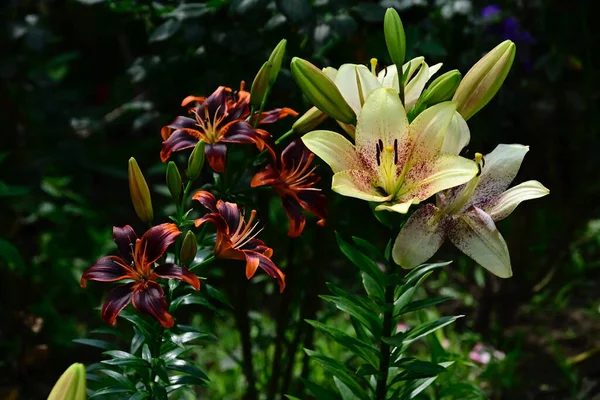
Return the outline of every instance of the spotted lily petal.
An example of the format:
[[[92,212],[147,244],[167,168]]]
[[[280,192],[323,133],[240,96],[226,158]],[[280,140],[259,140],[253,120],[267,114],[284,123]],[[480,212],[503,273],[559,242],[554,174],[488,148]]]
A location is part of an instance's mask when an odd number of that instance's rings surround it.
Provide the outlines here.
[[[460,250],[495,275],[502,278],[507,278],[512,276],[510,258],[507,246],[502,236],[496,227],[492,217],[477,207],[474,207],[468,211],[462,214],[455,220],[455,224],[448,232],[448,236],[451,242]]]
[[[348,64],[344,64],[339,68],[334,81],[340,92],[348,104],[358,116],[364,103],[372,91],[382,86],[377,79],[366,66],[362,65]]]
[[[339,173],[334,174],[332,181],[332,190],[342,195],[356,198],[368,201],[381,202],[389,201],[391,199],[392,195],[383,195],[377,189],[373,182],[373,176],[364,170],[351,169],[338,172]]]
[[[353,144],[340,134],[331,131],[317,130],[308,133],[301,138],[307,148],[324,161],[331,167],[334,173],[344,170],[358,168],[360,164]]]
[[[397,237],[392,250],[392,255],[395,262],[404,268],[413,268],[425,262],[432,257],[441,246],[446,236],[444,229],[444,223],[446,223],[448,217],[440,214],[438,208],[432,204],[427,204],[413,213],[405,224]]]
[[[468,205],[473,205],[480,208],[484,208],[492,200],[503,193],[509,186],[515,177],[520,167],[524,157],[530,147],[517,144],[508,145],[504,144],[500,144],[490,153],[484,157],[484,163],[478,184],[473,193],[471,199]]]
[[[522,201],[539,198],[549,194],[549,190],[539,182],[534,180],[530,180],[522,183],[514,187],[509,189],[489,203],[484,209],[492,218],[495,222],[503,219],[510,215],[514,210]]]
[[[470,141],[470,131],[468,126],[461,114],[455,111],[454,115],[447,130],[442,147],[441,152],[445,153],[458,155],[462,150]]]

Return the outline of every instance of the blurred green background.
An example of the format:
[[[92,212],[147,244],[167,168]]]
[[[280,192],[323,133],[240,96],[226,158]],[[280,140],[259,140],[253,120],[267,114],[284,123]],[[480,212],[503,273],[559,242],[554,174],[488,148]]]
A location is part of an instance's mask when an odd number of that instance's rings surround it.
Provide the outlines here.
[[[463,73],[488,50],[506,38],[517,43],[517,57],[503,88],[490,104],[469,121],[472,138],[468,151],[488,153],[500,142],[531,145],[516,182],[537,178],[552,191],[549,197],[525,203],[499,226],[510,248],[514,278],[498,280],[448,245],[434,259],[456,261],[430,281],[422,294],[451,296],[455,299],[438,312],[467,315],[438,338],[445,352],[459,362],[424,398],[561,399],[600,399],[600,205],[600,164],[599,61],[594,47],[600,40],[591,0],[501,0],[493,2],[480,0],[212,0],[205,2],[113,0],[4,0],[0,6],[0,119],[3,131],[0,152],[0,399],[43,399],[64,369],[72,362],[92,363],[102,359],[101,350],[71,342],[102,325],[97,308],[108,286],[79,287],[80,274],[98,258],[114,251],[111,235],[113,225],[131,224],[141,230],[129,199],[126,161],[135,156],[151,185],[156,208],[169,212],[163,165],[159,161],[160,127],[182,112],[179,101],[189,94],[208,95],[220,84],[237,88],[241,79],[249,83],[280,39],[288,39],[286,61],[268,105],[291,107],[303,113],[308,107],[287,69],[291,56],[301,56],[321,67],[349,62],[366,64],[372,56],[389,64],[381,25],[386,7],[398,9],[407,32],[408,56],[424,55],[430,65],[443,61],[442,72],[457,68]],[[341,314],[319,299],[329,281],[353,291],[361,287],[357,271],[340,255],[333,232],[367,238],[383,249],[387,240],[365,202],[341,198],[328,190],[328,168],[320,168],[331,211],[327,226],[319,229],[311,219],[301,239],[289,240],[281,203],[265,190],[252,199],[267,226],[262,237],[275,251],[274,259],[287,275],[288,289],[280,296],[264,275],[250,281],[227,279],[217,262],[205,274],[212,285],[231,293],[247,289],[250,330],[244,334],[252,340],[257,391],[270,400],[286,393],[310,399],[300,378],[329,383],[328,374],[308,362],[303,347],[340,351],[302,320],[313,317],[333,325],[348,326]],[[230,311],[215,312],[201,308],[189,319],[215,333],[216,341],[197,351],[196,359],[211,376],[211,387],[195,393],[202,398],[241,399],[246,391],[240,358],[240,332]],[[289,129],[290,119],[275,124],[271,132],[276,137]],[[233,151],[233,158],[254,153],[246,148]]]

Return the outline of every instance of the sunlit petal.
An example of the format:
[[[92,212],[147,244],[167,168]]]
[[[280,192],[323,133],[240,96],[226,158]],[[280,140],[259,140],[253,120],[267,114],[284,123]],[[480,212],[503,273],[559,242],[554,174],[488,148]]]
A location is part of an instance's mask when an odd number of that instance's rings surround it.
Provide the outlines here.
[[[379,205],[374,209],[377,211],[388,211],[395,212],[403,214],[406,214],[412,205],[416,205],[420,203],[419,199],[416,197],[406,201],[393,204],[386,203]]]
[[[539,182],[534,180],[530,180],[522,183],[514,187],[509,189],[493,200],[483,209],[486,212],[496,221],[502,220],[512,213],[517,206],[523,201],[539,198],[549,194],[549,190]]]
[[[448,232],[448,238],[457,248],[498,277],[505,278],[512,276],[510,258],[507,246],[502,236],[496,227],[492,217],[480,209],[475,207],[455,220],[455,224]]]
[[[335,77],[335,83],[343,97],[358,116],[364,103],[371,92],[376,89],[382,87],[377,79],[366,66],[353,64],[344,64],[339,69]]]
[[[361,199],[369,201],[380,202],[389,201],[391,196],[382,195],[376,188],[371,175],[364,170],[351,169],[338,172],[333,176],[332,185],[332,190],[342,195]]]
[[[306,147],[330,166],[334,173],[342,170],[359,168],[360,163],[355,151],[354,145],[340,134],[331,131],[317,130],[308,133],[301,138]]]
[[[449,125],[448,126],[441,150],[442,153],[445,153],[458,155],[462,150],[470,141],[470,130],[465,120],[456,110]]]
[[[392,251],[392,255],[395,262],[404,268],[413,268],[429,260],[437,251],[441,246],[445,238],[444,224],[448,217],[439,214],[439,209],[432,204],[426,204],[413,213],[402,228],[396,239]]]
[[[404,93],[405,99],[405,107],[408,111],[415,105],[423,90],[430,76],[429,67],[425,62],[422,62],[421,67],[417,75],[413,78],[406,84]]]

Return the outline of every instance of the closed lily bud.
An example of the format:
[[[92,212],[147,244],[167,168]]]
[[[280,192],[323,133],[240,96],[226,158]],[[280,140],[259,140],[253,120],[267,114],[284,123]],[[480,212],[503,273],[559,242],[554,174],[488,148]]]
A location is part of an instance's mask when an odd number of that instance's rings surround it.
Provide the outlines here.
[[[384,28],[385,40],[389,55],[392,61],[397,67],[401,67],[404,63],[406,52],[406,38],[402,22],[396,10],[392,8],[388,8],[385,14],[384,21]]]
[[[434,105],[450,99],[454,94],[461,80],[462,76],[458,70],[453,70],[445,73],[435,79],[423,93],[420,100],[423,104],[430,105]]]
[[[314,129],[324,121],[327,117],[327,115],[315,107],[312,107],[299,118],[295,122],[292,127],[293,130],[298,133],[306,133]]]
[[[286,48],[287,41],[284,39],[282,39],[275,48],[272,52],[269,58],[268,62],[271,66],[269,84],[272,86],[275,82],[280,71],[282,63]]]
[[[191,264],[194,260],[197,253],[197,240],[195,235],[192,231],[188,231],[183,240],[182,245],[180,251],[180,260],[183,265],[187,265]]]
[[[188,160],[187,176],[190,180],[194,180],[199,177],[204,164],[205,158],[205,145],[204,141],[200,140],[196,145],[193,150]]]
[[[74,363],[62,374],[54,386],[48,397],[48,400],[86,400],[86,374],[84,365],[79,363]]]
[[[310,102],[323,112],[333,118],[344,123],[351,124],[356,124],[356,116],[354,112],[344,99],[342,95],[332,80],[325,75],[322,71],[309,62],[297,57],[293,57],[291,64],[291,71],[294,78],[297,83]]]
[[[453,97],[458,107],[457,111],[467,120],[487,104],[494,96],[498,92],[510,70],[515,56],[516,50],[515,44],[511,40],[506,40],[494,48],[475,64],[468,72],[458,87]]]
[[[250,100],[252,107],[259,108],[265,96],[270,83],[270,78],[271,74],[272,66],[268,60],[262,66],[256,75],[252,84],[250,94]]]
[[[176,165],[173,161],[170,161],[167,166],[166,175],[166,180],[169,191],[174,199],[179,199],[182,189],[182,181],[180,173]]]
[[[153,219],[153,210],[149,188],[143,175],[135,159],[132,157],[129,161],[128,169],[129,185],[132,202],[137,215],[144,222],[151,223]]]

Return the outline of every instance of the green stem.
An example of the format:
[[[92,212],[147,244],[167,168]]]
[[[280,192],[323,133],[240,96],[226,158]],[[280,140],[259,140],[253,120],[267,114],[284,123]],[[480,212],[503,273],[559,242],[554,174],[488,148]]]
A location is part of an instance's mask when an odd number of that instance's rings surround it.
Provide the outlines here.
[[[390,285],[386,287],[385,296],[385,305],[382,336],[380,346],[380,355],[379,370],[375,396],[375,400],[385,400],[387,393],[387,384],[390,360],[390,345],[385,342],[382,338],[391,336],[392,331],[393,313],[393,308],[395,285]]]
[[[262,99],[260,107],[256,116],[252,114],[254,118],[253,124],[253,128],[256,128],[261,119],[262,113],[266,104],[266,101],[270,93],[271,87],[269,84]]]
[[[192,180],[189,180],[187,183],[182,196],[181,201],[177,208],[177,217],[178,223],[180,226],[183,222],[182,220],[187,199],[188,195],[192,185]]]
[[[289,131],[284,134],[275,141],[275,144],[279,144],[280,143],[289,136],[291,135],[295,132],[294,129],[290,129]]]
[[[189,267],[190,272],[191,271],[199,267],[207,265],[213,261],[215,260],[215,255],[213,254],[199,263]]]

